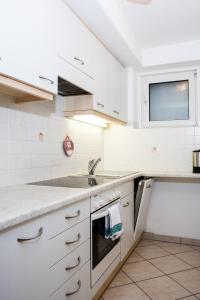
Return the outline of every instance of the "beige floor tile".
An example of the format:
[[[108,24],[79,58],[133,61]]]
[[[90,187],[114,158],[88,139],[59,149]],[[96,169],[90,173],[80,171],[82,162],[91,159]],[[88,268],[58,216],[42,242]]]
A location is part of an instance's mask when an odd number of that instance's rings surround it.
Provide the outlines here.
[[[182,300],[195,300],[199,299],[195,296],[188,296],[190,297],[186,297],[179,299]]]
[[[194,267],[199,267],[200,265],[200,252],[196,250],[192,251],[178,254],[176,256],[178,257],[187,263]]]
[[[138,245],[139,247],[148,246],[154,244],[154,241],[150,240],[142,240]]]
[[[151,245],[149,246],[141,247],[137,247],[135,250],[136,254],[137,253],[146,259],[148,259],[160,257],[164,256],[169,255],[169,252],[167,252],[158,246],[156,245]]]
[[[163,277],[156,278],[139,282],[138,285],[149,295],[152,300],[174,300],[178,298],[185,297],[190,295],[191,294],[174,281],[168,277],[167,276],[163,276]]]
[[[109,289],[104,293],[103,298],[105,300],[150,300],[148,296],[146,296],[134,283],[132,284],[131,284],[119,287]]]
[[[132,253],[126,261],[126,263],[130,263],[134,262],[143,261],[144,259],[144,258],[140,256],[140,255],[135,252],[132,252]]]
[[[115,277],[111,283],[109,287],[114,287],[127,284],[132,282],[128,276],[121,271],[119,271],[119,272]]]
[[[200,294],[196,294],[198,295],[194,295],[199,299],[200,299]]]
[[[174,273],[177,272],[189,269],[192,267],[182,261],[176,257],[172,255],[170,256],[168,256],[159,258],[151,259],[150,262],[154,265],[160,270],[166,274]]]
[[[156,277],[161,276],[164,274],[161,272],[155,267],[150,263],[146,261],[140,261],[142,262],[138,262],[124,265],[122,268],[125,273],[134,281],[139,281],[147,279]]]
[[[172,254],[176,254],[188,251],[192,251],[193,250],[191,246],[187,245],[174,243],[163,242],[159,242],[156,244],[165,250]]]
[[[193,249],[196,250],[200,251],[200,246],[192,246]]]
[[[181,272],[174,274],[168,275],[175,280],[188,290],[192,292],[190,293],[196,294],[200,292],[200,271],[193,269],[194,270],[190,270]]]

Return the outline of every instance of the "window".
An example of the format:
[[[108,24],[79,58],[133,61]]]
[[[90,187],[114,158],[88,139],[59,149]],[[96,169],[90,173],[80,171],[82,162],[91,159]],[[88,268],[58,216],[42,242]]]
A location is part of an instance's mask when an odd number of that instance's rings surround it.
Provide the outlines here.
[[[143,79],[143,86],[142,84],[143,92],[142,106],[143,118],[143,123],[144,127],[161,126],[194,125],[195,121],[195,75],[194,70],[190,72],[170,73],[166,74],[146,76]]]

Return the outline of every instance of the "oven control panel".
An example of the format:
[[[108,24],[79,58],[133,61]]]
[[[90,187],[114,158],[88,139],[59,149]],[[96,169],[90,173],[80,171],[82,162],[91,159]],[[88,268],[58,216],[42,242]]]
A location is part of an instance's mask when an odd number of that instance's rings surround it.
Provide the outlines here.
[[[116,190],[110,190],[93,196],[91,196],[91,212],[93,212],[105,206],[111,202],[121,197],[121,192]]]

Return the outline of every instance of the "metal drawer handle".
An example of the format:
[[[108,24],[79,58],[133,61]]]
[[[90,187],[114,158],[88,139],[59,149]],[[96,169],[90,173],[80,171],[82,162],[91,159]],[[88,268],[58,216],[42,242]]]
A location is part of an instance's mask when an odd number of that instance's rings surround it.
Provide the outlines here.
[[[33,240],[38,238],[42,235],[43,231],[43,227],[40,227],[38,233],[35,237],[27,238],[17,238],[17,242],[21,243]]]
[[[54,81],[41,75],[39,75],[39,78],[43,80],[46,80],[50,82],[50,84],[54,84]]]
[[[119,112],[115,110],[112,112],[116,114],[119,115]]]
[[[81,282],[82,281],[78,280],[77,285],[77,289],[75,291],[67,293],[64,295],[67,297],[75,294],[80,290],[81,286]]]
[[[77,238],[75,240],[71,241],[66,241],[65,243],[66,245],[73,244],[77,242],[81,239],[81,237],[80,233],[78,233]]]
[[[75,56],[74,59],[75,60],[80,62],[82,66],[83,65],[86,63],[83,61],[83,60]]]
[[[127,203],[122,206],[124,207],[128,207],[129,206],[129,202],[127,202]]]
[[[152,187],[151,185],[152,184],[146,186],[147,189],[148,187],[148,189]]]
[[[65,216],[65,219],[70,219],[75,218],[79,216],[80,216],[80,210],[77,210],[77,213],[75,215],[71,215]]]
[[[104,105],[104,104],[97,102],[97,106],[101,106],[103,109]]]
[[[66,271],[73,269],[79,266],[81,262],[81,257],[79,256],[77,260],[77,263],[75,265],[71,266],[65,268]]]

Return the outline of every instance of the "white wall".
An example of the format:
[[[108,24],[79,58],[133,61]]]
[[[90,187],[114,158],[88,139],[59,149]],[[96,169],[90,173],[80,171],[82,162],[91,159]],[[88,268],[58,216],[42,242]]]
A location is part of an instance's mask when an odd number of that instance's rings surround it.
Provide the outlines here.
[[[53,103],[31,103],[15,105],[10,97],[0,95],[0,186],[18,184],[56,177],[69,175],[73,173],[83,172],[87,172],[87,163],[90,158],[103,157],[103,131],[101,128],[74,121],[56,117],[52,113],[54,109]],[[62,149],[62,142],[67,133],[75,143],[75,151],[72,157],[65,156]],[[44,133],[44,142],[40,141],[38,137],[40,132]]]
[[[200,147],[200,127],[176,128],[135,129],[128,127],[115,126],[105,131],[104,140],[104,165],[106,169],[145,171],[192,172],[192,150]],[[156,182],[154,186],[150,206],[146,231],[158,234],[200,239],[200,180],[198,184],[190,183],[180,183]],[[153,151],[153,147],[156,147],[157,152]]]
[[[190,183],[160,182],[155,182],[154,185],[150,208],[148,215],[146,231],[155,233],[156,234],[197,239],[200,239],[200,182],[196,183]]]

